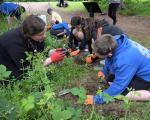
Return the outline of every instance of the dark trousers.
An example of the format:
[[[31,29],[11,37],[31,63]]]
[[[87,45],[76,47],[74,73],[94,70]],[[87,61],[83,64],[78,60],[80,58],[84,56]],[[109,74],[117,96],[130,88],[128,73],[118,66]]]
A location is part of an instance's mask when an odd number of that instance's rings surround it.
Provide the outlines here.
[[[64,0],[60,0],[60,5],[59,3],[60,7],[64,7]]]
[[[121,94],[123,95],[127,95],[130,91],[129,89],[140,90],[146,90],[150,89],[150,82],[148,82],[144,80],[137,76],[134,76],[131,81],[127,87]],[[115,77],[115,76],[111,74],[111,75],[108,76],[107,81],[109,82],[113,82],[113,81]]]
[[[109,6],[108,11],[108,15],[111,19],[112,17],[113,23],[115,25],[117,21],[116,17],[116,13],[119,7],[120,3],[110,3]]]

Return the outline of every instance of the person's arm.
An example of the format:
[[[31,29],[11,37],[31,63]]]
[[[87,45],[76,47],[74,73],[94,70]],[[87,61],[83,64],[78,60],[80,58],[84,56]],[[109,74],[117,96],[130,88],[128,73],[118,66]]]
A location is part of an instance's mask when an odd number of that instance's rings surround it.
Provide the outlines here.
[[[64,28],[66,31],[66,35],[69,36],[70,34],[70,30],[68,25],[65,21],[63,25],[64,27]]]
[[[71,31],[68,41],[68,47],[72,49],[73,47],[73,43],[74,37]]]
[[[81,50],[85,49],[86,45],[88,45],[88,41],[89,41],[85,36],[84,34],[84,37],[81,41],[81,43],[79,47],[80,51]]]
[[[136,69],[132,67],[127,65],[122,65],[124,66],[120,66],[115,72],[115,79],[112,83],[109,88],[103,91],[103,94],[108,94],[110,96],[116,96],[122,93],[127,87],[131,81],[134,75],[135,75]],[[95,103],[97,104],[101,104],[102,99],[104,103],[105,99],[104,101],[105,98],[104,97],[99,95],[95,95],[93,98]]]

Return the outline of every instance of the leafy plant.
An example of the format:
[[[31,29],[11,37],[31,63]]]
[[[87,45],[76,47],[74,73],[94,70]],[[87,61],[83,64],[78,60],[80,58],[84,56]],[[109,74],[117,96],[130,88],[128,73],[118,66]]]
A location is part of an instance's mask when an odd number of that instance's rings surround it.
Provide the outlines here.
[[[9,77],[11,73],[11,71],[7,71],[5,66],[4,65],[0,65],[0,80],[1,80],[5,79]]]
[[[26,112],[28,112],[33,109],[35,105],[35,101],[34,96],[28,96],[25,100],[25,97],[22,101],[22,103],[21,108]]]
[[[86,90],[82,87],[78,88],[74,87],[76,88],[72,88],[71,91],[72,94],[78,96],[79,97],[78,102],[79,103],[84,103],[84,102],[86,99]]]

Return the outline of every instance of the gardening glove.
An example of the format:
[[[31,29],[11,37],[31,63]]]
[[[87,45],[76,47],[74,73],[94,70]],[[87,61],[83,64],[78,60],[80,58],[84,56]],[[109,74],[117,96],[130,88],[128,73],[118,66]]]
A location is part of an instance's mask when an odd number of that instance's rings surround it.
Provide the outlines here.
[[[87,56],[86,59],[86,63],[88,64],[92,64],[93,62],[93,60],[91,56]]]
[[[98,94],[94,96],[92,95],[87,95],[87,100],[86,98],[85,103],[86,105],[99,104],[104,104],[105,103],[104,96],[99,94]]]
[[[88,105],[92,105],[93,103],[93,95],[87,95],[87,99],[85,100],[85,104]]]
[[[91,54],[91,55],[86,57],[86,63],[88,64],[92,64],[93,63],[95,58],[96,58],[96,55],[95,54]]]
[[[53,62],[57,62],[63,60],[65,55],[63,52],[57,51],[53,53],[53,55],[52,53],[50,57],[52,62],[55,63]]]
[[[70,53],[71,56],[77,56],[75,55],[79,54],[80,50],[77,50]]]
[[[105,76],[103,72],[101,71],[99,71],[97,75],[98,77],[98,79],[103,80],[105,79]]]
[[[46,66],[52,63],[53,63],[63,60],[65,55],[63,52],[60,51],[56,51],[52,53],[44,62],[44,66]]]
[[[47,25],[47,31],[51,29],[51,26],[49,25]]]

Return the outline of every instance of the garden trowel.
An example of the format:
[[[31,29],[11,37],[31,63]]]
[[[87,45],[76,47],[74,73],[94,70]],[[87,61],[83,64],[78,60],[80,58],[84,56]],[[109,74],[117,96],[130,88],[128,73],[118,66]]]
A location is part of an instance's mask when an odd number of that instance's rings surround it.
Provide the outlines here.
[[[61,90],[58,94],[58,96],[62,96],[67,94],[71,92],[71,89],[63,89],[65,90]]]

